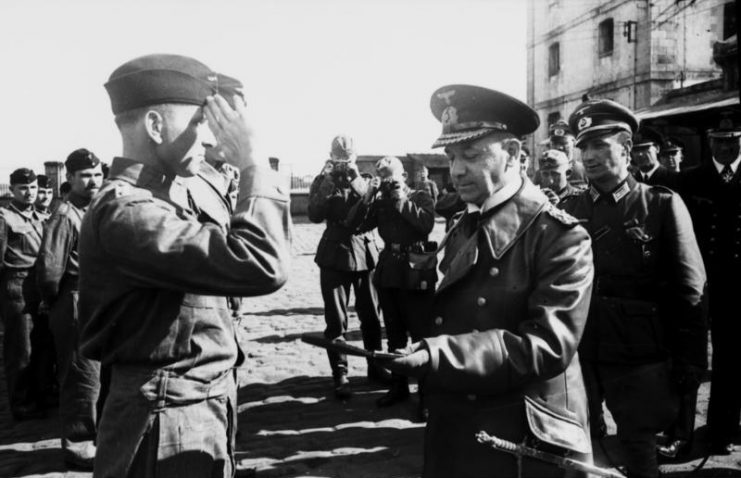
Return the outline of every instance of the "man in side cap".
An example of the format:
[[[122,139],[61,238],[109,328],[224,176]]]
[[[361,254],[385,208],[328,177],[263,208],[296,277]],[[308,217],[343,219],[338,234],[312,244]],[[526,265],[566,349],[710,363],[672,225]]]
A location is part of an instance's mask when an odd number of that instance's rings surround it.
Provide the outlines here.
[[[368,181],[359,174],[355,163],[356,155],[352,138],[345,135],[337,135],[331,143],[330,159],[312,183],[309,194],[308,216],[311,221],[317,223],[326,221],[326,228],[318,245],[315,260],[320,269],[320,285],[324,304],[326,326],[324,334],[328,340],[344,339],[348,326],[348,308],[350,289],[355,290],[356,310],[361,325],[364,347],[370,350],[380,350],[382,346],[381,337],[381,313],[376,289],[371,280],[372,272],[378,261],[379,249],[373,233],[368,231],[358,232],[347,226],[346,220],[351,208],[361,200],[368,188]],[[347,356],[328,349],[328,357],[333,377],[334,395],[341,400],[347,400],[352,394],[349,381]],[[368,380],[388,384],[388,373],[369,359],[367,373]]]
[[[561,151],[567,156],[571,170],[569,182],[573,187],[582,188],[586,186],[586,175],[583,164],[576,156],[575,138],[567,122],[560,119],[549,126],[549,136],[548,145],[549,149]]]
[[[713,355],[710,398],[707,418],[710,453],[725,455],[732,453],[734,449],[733,441],[738,431],[741,408],[738,391],[738,364],[739,355],[738,338],[741,334],[741,323],[738,312],[738,294],[741,288],[741,181],[739,166],[741,162],[741,119],[738,111],[725,111],[720,119],[718,127],[707,131],[712,155],[711,160],[682,173],[683,194],[688,206],[708,274],[709,306]]]
[[[81,349],[83,355],[111,367],[110,388],[99,424],[93,477],[151,476],[153,469],[158,477],[206,476],[226,477],[233,476],[236,391],[233,371],[244,359],[236,339],[232,312],[226,297],[266,294],[278,289],[286,281],[289,259],[290,219],[287,194],[278,187],[278,177],[257,159],[244,105],[237,102],[233,109],[218,92],[218,76],[200,61],[185,56],[158,54],[132,59],[115,70],[105,85],[123,141],[123,157],[114,158],[107,181],[83,217],[79,240]],[[212,133],[226,161],[240,170],[240,196],[228,232],[214,223],[202,223],[189,203],[184,178],[197,175],[205,154],[203,142],[213,144]]]
[[[667,138],[661,146],[659,152],[659,162],[666,168],[671,171],[677,172],[677,173],[681,171],[681,165],[684,159],[684,143],[675,138]]]
[[[631,156],[635,163],[637,169],[634,173],[635,178],[639,181],[649,185],[657,185],[664,186],[673,190],[677,191],[679,186],[679,177],[677,173],[663,166],[659,161],[659,157],[660,147],[663,141],[661,134],[657,131],[649,127],[641,126],[633,138],[633,146],[631,150]]]
[[[435,252],[438,245],[426,241],[434,226],[434,201],[426,190],[412,190],[404,183],[402,162],[397,157],[384,157],[376,163],[377,176],[371,180],[366,195],[349,211],[348,224],[360,231],[368,231],[377,228],[384,245],[373,278],[377,290],[386,330],[389,351],[406,348],[409,336],[415,342],[420,340],[426,335],[428,314],[437,279]],[[388,407],[409,398],[408,379],[405,375],[393,374],[390,390],[376,402],[379,407]],[[417,420],[425,420],[424,404],[421,392],[417,415]]]
[[[97,422],[96,409],[100,387],[100,362],[82,356],[79,349],[80,333],[78,326],[79,266],[78,244],[81,221],[94,195],[100,189],[103,177],[101,162],[95,154],[84,148],[71,152],[65,161],[66,177],[71,186],[69,200],[60,204],[47,223],[36,264],[38,284],[42,299],[49,311],[49,323],[55,343],[58,382],[60,390],[59,410],[61,429],[61,440],[64,459],[69,466],[92,470],[95,453],[94,442]]]
[[[578,459],[591,462],[586,399],[576,351],[587,316],[592,278],[592,262],[589,236],[576,220],[550,204],[546,196],[520,172],[520,136],[532,133],[539,125],[538,115],[528,106],[503,93],[472,85],[449,85],[432,93],[431,109],[444,131],[432,147],[443,147],[450,160],[450,175],[467,207],[448,234],[440,270],[445,274],[434,297],[431,337],[412,345],[407,356],[386,362],[391,371],[415,376],[422,381],[429,413],[425,438],[424,477],[480,477],[495,474],[502,477],[552,477],[564,475],[556,466],[526,458],[520,460],[477,443],[475,434],[481,430],[519,444],[528,438]]]
[[[13,198],[7,206],[0,209],[0,298],[1,317],[4,325],[4,362],[9,404],[13,418],[17,421],[41,417],[43,412],[35,385],[32,378],[31,359],[31,335],[40,302],[35,284],[35,264],[43,232],[43,217],[35,208],[38,186],[36,173],[27,168],[19,168],[10,175],[10,187]]]
[[[571,174],[571,164],[566,154],[561,151],[552,149],[546,151],[539,161],[540,167],[538,171],[540,187],[554,205],[558,205],[562,210],[568,201],[579,195],[584,190],[571,185],[568,181]]]
[[[632,138],[638,127],[638,119],[629,109],[614,101],[603,99],[587,101],[578,106],[569,118],[591,187],[567,205],[566,211],[581,220],[591,235],[595,266],[595,274],[590,313],[579,350],[590,401],[604,399],[617,425],[617,436],[622,448],[628,478],[655,478],[659,475],[656,452],[656,434],[672,423],[678,408],[678,391],[697,389],[706,366],[706,331],[704,310],[705,288],[705,272],[687,209],[679,195],[662,186],[651,186],[638,182],[627,171],[633,145]],[[598,400],[591,408],[602,407]]]
[[[38,187],[37,198],[35,204],[37,211],[47,219],[48,219],[51,213],[50,206],[53,199],[53,191],[51,183],[48,177],[44,175],[38,175],[37,178]]]

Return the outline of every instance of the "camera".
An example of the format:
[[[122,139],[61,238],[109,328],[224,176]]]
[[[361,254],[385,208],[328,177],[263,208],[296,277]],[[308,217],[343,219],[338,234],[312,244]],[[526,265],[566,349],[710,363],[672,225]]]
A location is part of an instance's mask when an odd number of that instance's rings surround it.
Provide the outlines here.
[[[382,196],[387,198],[392,197],[392,193],[402,188],[401,185],[397,180],[387,178],[382,180],[379,187],[379,191],[382,195]]]
[[[333,160],[331,161],[333,168],[331,174],[332,177],[335,181],[347,179],[349,169],[349,160]]]

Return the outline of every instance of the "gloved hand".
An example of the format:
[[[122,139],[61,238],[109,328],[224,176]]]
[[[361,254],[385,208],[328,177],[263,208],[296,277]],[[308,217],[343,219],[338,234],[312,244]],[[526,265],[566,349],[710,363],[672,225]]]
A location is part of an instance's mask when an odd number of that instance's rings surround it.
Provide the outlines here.
[[[703,368],[689,364],[679,362],[681,363],[675,363],[671,373],[673,381],[681,393],[695,392],[701,384],[705,372]]]
[[[405,349],[395,350],[392,352],[406,354],[402,357],[393,359],[379,359],[380,364],[392,372],[412,377],[419,378],[423,377],[429,369],[430,355],[428,350],[422,342],[418,342],[413,344]]]

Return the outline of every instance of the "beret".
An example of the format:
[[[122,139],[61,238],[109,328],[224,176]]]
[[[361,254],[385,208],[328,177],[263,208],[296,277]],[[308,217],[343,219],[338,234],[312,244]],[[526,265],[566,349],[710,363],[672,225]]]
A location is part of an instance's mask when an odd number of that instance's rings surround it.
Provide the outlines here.
[[[95,154],[84,148],[80,148],[69,154],[65,162],[65,166],[67,173],[73,173],[80,170],[93,168],[100,164],[100,160]]]
[[[565,120],[561,119],[549,126],[549,135],[552,140],[554,137],[559,138],[574,137],[568,124]]]
[[[540,123],[537,113],[523,102],[503,93],[482,87],[471,85],[458,84],[443,86],[432,94],[430,105],[433,114],[442,124],[442,133],[431,147],[435,148],[468,141],[482,137],[494,132],[509,132],[518,137],[531,133],[537,129]]]
[[[642,125],[633,136],[633,148],[643,148],[651,146],[652,144],[659,148],[663,143],[663,136],[656,130]]]
[[[630,109],[614,101],[607,99],[597,99],[595,100],[588,100],[580,104],[570,116],[568,122],[571,130],[576,133],[576,145],[587,139],[613,132],[624,131],[634,134],[638,128],[639,120]]]
[[[172,103],[200,105],[204,104],[206,97],[218,92],[218,77],[209,67],[197,60],[186,56],[167,54],[152,54],[133,59],[118,67],[110,76],[108,82],[104,85],[110,97],[113,113],[118,114],[132,109],[159,104]]]
[[[569,160],[566,154],[559,150],[551,149],[544,152],[542,157],[539,161],[539,165],[541,170],[546,169],[556,169],[564,165],[569,165]]]
[[[60,186],[60,194],[66,194],[70,192],[71,190],[71,185],[69,182],[65,181]]]
[[[218,86],[218,92],[229,104],[233,108],[235,108],[234,99],[235,94],[239,96],[244,100],[244,95],[243,90],[244,86],[241,81],[230,76],[219,73],[217,74]]]
[[[38,188],[42,188],[47,189],[52,187],[48,177],[45,175],[37,175]]]
[[[19,184],[28,184],[33,182],[37,180],[37,176],[34,171],[28,168],[19,168],[11,173],[10,178],[10,185]]]
[[[340,158],[349,159],[354,153],[354,143],[352,138],[346,135],[338,135],[332,140],[331,147],[331,155]]]
[[[741,137],[741,123],[739,120],[738,115],[730,111],[721,112],[721,118],[719,122],[719,127],[711,129],[707,131],[708,136],[712,138],[734,138]]]

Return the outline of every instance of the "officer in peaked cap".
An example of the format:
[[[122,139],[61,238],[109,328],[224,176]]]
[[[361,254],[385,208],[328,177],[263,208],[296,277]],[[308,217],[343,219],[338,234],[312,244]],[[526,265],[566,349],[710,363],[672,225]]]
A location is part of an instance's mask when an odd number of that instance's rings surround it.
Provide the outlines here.
[[[741,332],[741,323],[738,319],[738,305],[737,296],[741,286],[741,183],[740,165],[741,161],[741,123],[738,111],[727,111],[722,113],[717,126],[707,132],[712,158],[702,164],[682,172],[683,194],[687,203],[708,274],[709,306],[713,354],[710,398],[707,418],[709,443],[711,452],[717,454],[730,454],[734,449],[733,442],[738,430],[741,405],[737,389],[739,351],[737,338]]]
[[[667,187],[676,191],[679,186],[679,175],[675,172],[663,166],[659,161],[659,156],[660,148],[663,142],[663,136],[656,130],[647,126],[641,125],[633,138],[633,147],[631,151],[631,156],[637,168],[634,174],[635,178],[639,181],[651,185],[659,185]]]
[[[127,156],[114,158],[108,179],[90,205],[82,221],[79,240],[81,353],[111,367],[110,388],[98,429],[94,476],[146,476],[156,469],[157,476],[172,477],[183,475],[222,477],[233,476],[236,393],[233,369],[241,364],[244,356],[235,338],[234,317],[226,296],[246,297],[271,293],[285,283],[288,265],[290,216],[287,196],[278,177],[267,166],[267,158],[257,158],[244,104],[235,101],[234,108],[218,93],[218,75],[200,61],[185,56],[156,54],[133,59],[116,69],[105,84]],[[225,160],[240,171],[240,196],[227,229],[204,223],[189,195],[185,179],[197,175],[205,154],[203,143],[215,140]]]
[[[32,373],[32,325],[38,321],[37,316],[39,301],[35,285],[35,263],[43,231],[44,218],[35,208],[38,187],[36,174],[29,168],[21,168],[12,172],[10,178],[11,202],[0,210],[0,298],[0,314],[4,327],[5,376],[7,381],[8,399],[12,415],[15,420],[21,420],[40,417],[43,412],[43,397],[39,396]]]
[[[559,150],[551,149],[545,152],[539,161],[540,167],[538,172],[539,176],[539,184],[548,197],[551,202],[563,209],[565,202],[579,195],[584,190],[571,185],[568,180],[571,174],[571,163],[566,154]]]
[[[696,389],[706,366],[706,335],[704,310],[705,272],[686,206],[679,196],[667,188],[639,183],[627,172],[638,120],[629,109],[612,100],[589,100],[579,105],[569,118],[569,123],[577,134],[576,139],[591,187],[566,206],[566,211],[581,220],[591,235],[595,267],[594,285],[589,316],[579,349],[591,409],[598,413],[603,397],[614,418],[629,477],[657,477],[656,434],[666,428],[675,418],[679,402],[678,392]]]
[[[533,432],[569,450],[578,460],[591,461],[585,393],[575,351],[586,321],[592,272],[590,241],[586,232],[574,219],[550,204],[547,197],[520,172],[520,136],[532,133],[539,125],[538,116],[529,106],[505,94],[478,86],[452,85],[438,89],[431,98],[432,113],[442,122],[442,133],[433,146],[443,147],[450,160],[450,177],[467,206],[449,232],[440,269],[445,274],[432,302],[431,337],[412,345],[407,356],[387,362],[392,371],[421,378],[429,413],[425,438],[424,477],[469,477],[490,475],[493,470],[505,477],[562,476],[555,466],[524,459],[520,469],[512,457],[477,444],[475,434],[480,429],[518,443]],[[529,429],[525,411],[544,417],[545,413],[558,418],[546,434]]]
[[[678,139],[673,137],[669,138],[666,138],[659,151],[659,160],[662,165],[668,169],[675,172],[680,172],[682,163],[684,159],[684,143]]]
[[[583,188],[586,184],[586,178],[583,165],[575,153],[574,136],[567,122],[560,119],[549,126],[549,149],[561,151],[566,154],[570,164],[571,171],[568,182],[573,186],[579,188]]]

